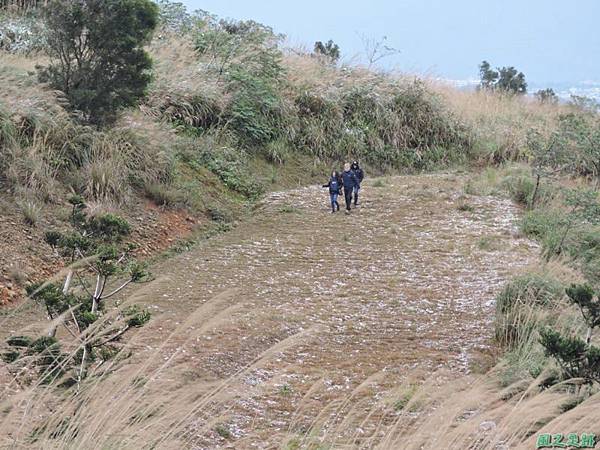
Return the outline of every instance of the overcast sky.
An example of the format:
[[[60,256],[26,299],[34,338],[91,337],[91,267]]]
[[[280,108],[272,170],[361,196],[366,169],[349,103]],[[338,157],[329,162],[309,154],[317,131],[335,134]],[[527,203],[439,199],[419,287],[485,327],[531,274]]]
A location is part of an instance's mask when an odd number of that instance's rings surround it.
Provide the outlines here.
[[[364,50],[359,34],[375,39],[387,35],[389,45],[401,50],[400,54],[386,60],[385,66],[403,71],[455,79],[477,78],[478,74],[477,64],[485,58],[495,66],[513,65],[524,72],[528,80],[537,84],[547,82],[600,81],[600,0],[405,0],[301,0],[291,1],[259,0],[183,0],[190,10],[203,9],[225,18],[252,19],[271,26],[278,32],[286,34],[293,44],[304,44],[312,47],[314,41],[332,39],[340,45],[344,60],[349,61]]]

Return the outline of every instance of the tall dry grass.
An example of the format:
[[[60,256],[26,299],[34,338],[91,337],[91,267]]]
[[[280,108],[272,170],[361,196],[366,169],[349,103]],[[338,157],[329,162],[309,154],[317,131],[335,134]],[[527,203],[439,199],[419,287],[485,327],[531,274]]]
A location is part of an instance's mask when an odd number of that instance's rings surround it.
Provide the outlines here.
[[[4,181],[17,197],[34,197],[45,202],[57,202],[69,190],[74,190],[87,196],[91,200],[123,205],[132,199],[132,190],[139,189],[147,183],[170,183],[173,175],[173,152],[171,148],[173,136],[170,132],[144,115],[133,111],[126,114],[115,128],[103,132],[79,125],[63,108],[61,96],[38,85],[32,68],[37,58],[0,53],[0,143],[2,150],[0,157],[0,181]]]
[[[485,163],[492,164],[510,161],[527,161],[530,153],[527,147],[527,133],[533,129],[546,136],[556,129],[558,117],[562,114],[572,111],[572,107],[560,104],[542,103],[533,98],[521,96],[508,95],[482,90],[467,91],[459,90],[454,87],[429,79],[428,84],[433,90],[441,95],[450,107],[461,119],[467,123],[472,134],[472,140],[477,156]]]
[[[240,393],[237,389],[241,380],[253,370],[262,367],[290,347],[299,345],[316,336],[316,329],[308,329],[274,344],[257,356],[245,367],[221,381],[215,382],[198,380],[194,383],[181,383],[182,376],[191,369],[186,350],[208,332],[228,322],[231,315],[245,306],[237,301],[238,291],[227,291],[218,295],[188,315],[186,320],[175,328],[154,347],[147,347],[148,333],[155,333],[156,329],[142,330],[123,346],[112,361],[96,363],[81,386],[66,389],[55,386],[62,380],[57,374],[53,383],[35,381],[29,385],[22,383],[27,366],[5,386],[0,401],[0,448],[83,448],[87,449],[126,448],[191,448],[200,435],[213,431],[215,425],[228,418],[227,409],[223,407]],[[130,305],[146,301],[149,293],[166,279],[159,279],[139,291],[118,306],[120,310]],[[73,358],[84,344],[74,344],[69,355]],[[114,320],[116,312],[100,319],[104,321]],[[103,327],[100,323],[93,327],[88,336]],[[53,373],[46,373],[46,377],[53,377]]]

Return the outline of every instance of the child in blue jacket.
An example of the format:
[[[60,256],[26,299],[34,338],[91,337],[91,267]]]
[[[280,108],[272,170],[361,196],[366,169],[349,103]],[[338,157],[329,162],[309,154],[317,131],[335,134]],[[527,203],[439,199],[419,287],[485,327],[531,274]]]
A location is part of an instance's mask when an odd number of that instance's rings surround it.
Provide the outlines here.
[[[339,211],[340,207],[337,199],[340,193],[341,188],[342,184],[340,177],[337,171],[334,170],[331,175],[330,179],[328,183],[321,187],[329,188],[330,200],[332,209],[332,213]]]

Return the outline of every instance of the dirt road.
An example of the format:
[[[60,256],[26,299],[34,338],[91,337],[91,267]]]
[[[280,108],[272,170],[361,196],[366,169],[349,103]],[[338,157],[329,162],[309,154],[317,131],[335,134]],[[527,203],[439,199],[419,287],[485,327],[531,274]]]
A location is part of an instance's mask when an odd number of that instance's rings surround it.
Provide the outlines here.
[[[516,235],[517,208],[507,200],[490,197],[461,198],[464,179],[454,174],[398,177],[365,184],[360,207],[349,215],[329,213],[326,190],[312,187],[271,194],[260,204],[252,220],[152,269],[158,279],[132,293],[130,300],[149,306],[154,312],[153,321],[132,340],[140,352],[93,389],[111,394],[95,400],[97,411],[105,411],[94,419],[101,425],[78,436],[81,448],[134,448],[152,444],[159,448],[340,448],[373,447],[382,441],[388,424],[404,413],[397,388],[441,368],[457,375],[468,373],[490,357],[495,295],[511,275],[537,259],[536,245]],[[141,379],[143,394],[130,386]]]

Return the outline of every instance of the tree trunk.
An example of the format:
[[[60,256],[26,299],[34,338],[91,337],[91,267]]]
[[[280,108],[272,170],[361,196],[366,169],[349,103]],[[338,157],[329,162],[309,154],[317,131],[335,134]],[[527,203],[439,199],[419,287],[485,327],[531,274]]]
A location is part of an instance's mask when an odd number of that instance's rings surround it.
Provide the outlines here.
[[[100,275],[97,275],[97,280],[92,301],[93,301],[92,306],[91,312],[94,313],[96,312],[98,305],[98,300],[100,295],[101,287],[101,279]]]
[[[559,256],[562,252],[562,248],[564,244],[565,238],[566,240],[567,235],[570,230],[572,224],[570,218],[569,221],[567,224],[565,231],[563,235],[556,251]]]
[[[586,344],[588,344],[589,345],[591,341],[592,329],[591,327],[588,327],[586,335]]]
[[[66,295],[68,292],[69,291],[73,275],[73,273],[74,273],[72,269],[70,269],[66,278],[65,283],[64,283],[62,292]]]
[[[536,182],[533,194],[532,195],[532,199],[531,197],[529,209],[533,210],[535,207],[535,203],[538,192],[540,181],[540,175],[539,172],[536,176]]]
[[[83,348],[82,360],[81,363],[77,381],[77,391],[79,391],[81,382],[84,377],[85,377],[86,365],[87,354],[88,350],[87,345],[84,345]]]

